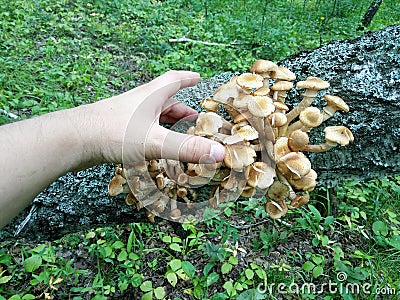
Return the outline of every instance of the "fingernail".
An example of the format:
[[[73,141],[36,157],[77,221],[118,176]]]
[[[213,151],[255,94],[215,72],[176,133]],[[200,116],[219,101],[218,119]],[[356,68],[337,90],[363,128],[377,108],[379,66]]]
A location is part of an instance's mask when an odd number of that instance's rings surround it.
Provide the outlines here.
[[[216,161],[219,162],[223,160],[225,156],[225,147],[218,143],[213,143],[211,146],[209,156]]]

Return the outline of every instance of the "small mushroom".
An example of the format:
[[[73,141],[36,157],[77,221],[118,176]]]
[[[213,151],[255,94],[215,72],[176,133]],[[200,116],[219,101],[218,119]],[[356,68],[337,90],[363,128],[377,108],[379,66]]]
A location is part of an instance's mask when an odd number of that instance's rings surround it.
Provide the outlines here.
[[[132,192],[129,192],[126,197],[125,199],[125,203],[129,206],[131,206],[135,204],[136,204],[137,200],[133,194]]]
[[[163,212],[164,212],[165,209],[168,203],[169,199],[168,197],[162,197],[154,202],[153,202],[152,206],[154,211],[159,214]]]
[[[251,93],[262,87],[263,87],[263,77],[259,75],[251,73],[244,73],[240,75],[239,75],[236,81],[239,86],[246,92]]]
[[[250,113],[254,116],[259,117],[265,117],[269,115],[275,111],[275,107],[273,103],[272,99],[266,96],[256,96],[253,101],[248,104],[248,109]]]
[[[299,121],[296,122],[290,125],[287,130],[287,135],[290,135],[290,133],[296,130],[300,129],[303,131],[307,132],[311,130],[311,129],[319,126],[323,121],[323,115],[319,109],[315,107],[307,107],[300,113],[299,117]]]
[[[344,146],[354,141],[354,137],[351,131],[347,127],[343,126],[329,126],[324,129],[326,143],[315,145],[307,145],[303,151],[314,152],[324,152],[329,150],[339,144],[342,146]]]
[[[181,210],[177,208],[177,201],[175,200],[171,200],[171,210],[169,214],[170,218],[174,221],[178,221],[181,217]]]
[[[301,102],[287,114],[288,122],[289,123],[297,117],[305,108],[309,107],[317,95],[318,91],[329,88],[330,84],[328,82],[316,77],[307,77],[305,81],[299,81],[296,86],[299,89],[306,89],[305,93],[303,94],[303,98]]]
[[[243,126],[234,126],[232,130],[232,135],[228,136],[227,137],[223,139],[223,143],[228,145],[237,143],[243,141],[249,141],[254,140],[258,138],[258,131],[253,127],[249,125],[245,125]],[[235,124],[237,125],[241,124],[239,123],[240,124]]]
[[[255,73],[261,75],[264,79],[268,79],[269,78],[278,70],[278,66],[274,63],[272,61],[266,60],[256,60],[253,64],[250,69],[250,72]]]
[[[330,118],[334,115],[336,111],[342,111],[349,112],[349,106],[345,103],[343,99],[337,96],[329,95],[327,94],[323,96],[325,98],[327,102],[327,106],[323,107],[323,121],[324,121]]]
[[[279,137],[276,141],[274,145],[274,155],[275,161],[277,161],[283,156],[293,151],[293,150],[290,149],[288,145],[288,138],[286,137]]]
[[[269,188],[266,194],[269,199],[277,201],[283,200],[290,195],[290,190],[289,186],[283,183],[278,180],[275,180],[271,186]]]
[[[236,171],[243,171],[243,169],[251,164],[255,161],[256,153],[253,148],[244,144],[235,144],[231,145],[226,145],[226,154],[224,160],[224,162],[227,167]]]
[[[272,78],[276,80],[277,81],[292,81],[296,79],[296,75],[287,68],[283,66],[278,66],[278,68],[274,74],[273,74]]]
[[[288,211],[288,207],[285,201],[283,200],[279,201],[271,201],[266,203],[265,208],[266,211],[271,219],[279,219],[285,215],[286,215],[287,211]]]
[[[276,174],[275,169],[268,165],[267,163],[263,162],[254,162],[250,167],[249,175],[247,183],[249,187],[255,187],[261,189],[266,189],[271,186],[274,181],[274,178]]]
[[[289,183],[297,190],[310,191],[314,190],[314,189],[316,185],[317,174],[312,168],[309,173],[303,176],[299,179],[292,178],[288,178]]]
[[[311,163],[307,157],[303,153],[299,152],[291,152],[279,158],[276,163],[279,171],[287,178],[292,178],[299,179],[311,171]]]
[[[309,194],[303,194],[301,195],[296,195],[296,197],[292,198],[289,207],[289,209],[293,209],[298,208],[308,203],[310,198]]]
[[[129,193],[130,191],[130,189],[127,183],[127,180],[122,176],[118,174],[116,174],[111,180],[108,187],[108,194],[111,196],[116,196],[122,193]]]
[[[219,107],[218,103],[213,100],[209,98],[204,98],[200,103],[200,107],[205,109],[208,112],[214,112],[218,111],[220,107]]]
[[[288,138],[288,145],[291,151],[298,152],[298,151],[302,151],[307,146],[309,142],[309,138],[307,133],[299,129],[300,130],[296,130],[291,133]]]
[[[256,194],[256,190],[255,188],[250,186],[246,186],[242,191],[241,193],[241,197],[247,198],[251,198],[252,197]]]
[[[239,93],[238,86],[233,83],[229,82],[219,87],[215,93],[212,99],[217,102],[224,104],[228,104],[229,100],[234,99],[238,97]]]
[[[283,80],[275,83],[271,88],[272,91],[274,92],[272,97],[274,101],[278,101],[284,103],[287,95],[287,91],[291,90],[293,87],[293,83],[289,81],[283,81]]]
[[[218,132],[221,127],[223,126],[223,122],[222,117],[217,114],[213,112],[201,112],[198,116],[196,123],[196,125],[195,134],[201,136],[205,136],[209,137]]]

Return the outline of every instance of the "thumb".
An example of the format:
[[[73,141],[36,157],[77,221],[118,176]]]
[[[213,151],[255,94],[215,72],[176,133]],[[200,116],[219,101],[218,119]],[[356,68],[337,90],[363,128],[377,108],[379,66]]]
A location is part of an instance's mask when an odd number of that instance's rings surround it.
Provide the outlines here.
[[[177,160],[185,162],[199,163],[200,159],[204,163],[208,162],[211,163],[219,162],[223,160],[225,156],[225,147],[219,143],[203,137],[190,135],[172,131],[160,126],[155,126],[157,127],[155,136],[151,133],[153,140],[158,140],[158,143],[151,143],[150,147],[146,147],[146,158],[159,158]]]

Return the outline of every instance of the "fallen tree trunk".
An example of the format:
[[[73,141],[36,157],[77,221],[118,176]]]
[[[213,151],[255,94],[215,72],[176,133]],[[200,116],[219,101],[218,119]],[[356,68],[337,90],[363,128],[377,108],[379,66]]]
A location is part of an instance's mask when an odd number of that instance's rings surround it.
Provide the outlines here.
[[[399,150],[400,128],[400,39],[400,26],[393,26],[374,33],[369,33],[362,37],[345,41],[336,41],[312,51],[299,53],[286,59],[280,63],[295,72],[300,80],[310,76],[318,76],[331,83],[330,93],[341,96],[349,104],[351,111],[345,114],[340,114],[327,121],[326,125],[346,125],[354,132],[355,143],[342,148],[338,147],[327,152],[309,155],[313,166],[319,176],[318,180],[320,186],[332,187],[343,181],[357,181],[388,176],[400,173],[400,155]],[[125,223],[145,220],[144,214],[136,212],[132,207],[126,206],[123,197],[107,197],[107,185],[113,174],[114,166],[102,165],[74,174],[70,173],[57,180],[38,196],[29,207],[0,232],[0,240],[16,238],[26,238],[32,240],[50,240],[58,238],[67,233],[90,227]],[[200,83],[196,86],[182,91],[177,98],[196,109],[202,99],[212,95],[213,91],[233,75],[229,73],[224,73]],[[293,90],[287,101],[291,106],[298,101],[299,97]],[[321,131],[316,130],[312,141],[317,144],[323,137]],[[317,101],[316,106],[321,107],[323,103]]]

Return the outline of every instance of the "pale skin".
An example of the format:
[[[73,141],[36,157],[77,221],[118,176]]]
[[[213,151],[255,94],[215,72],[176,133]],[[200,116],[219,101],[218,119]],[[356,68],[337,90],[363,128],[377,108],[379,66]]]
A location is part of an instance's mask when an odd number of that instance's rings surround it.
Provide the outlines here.
[[[188,162],[197,162],[205,157],[215,161],[222,161],[225,155],[224,147],[218,143],[204,138],[175,133],[161,126],[160,123],[172,123],[189,116],[196,116],[197,112],[173,98],[174,94],[182,88],[195,85],[200,79],[199,74],[187,71],[170,71],[146,84],[117,96],[87,105],[51,113],[38,117],[5,125],[0,127],[0,151],[1,155],[0,170],[0,228],[4,226],[24,208],[28,205],[30,201],[52,182],[68,172],[87,168],[102,163],[119,163],[124,161],[135,162],[150,159],[164,158],[177,159]]]

